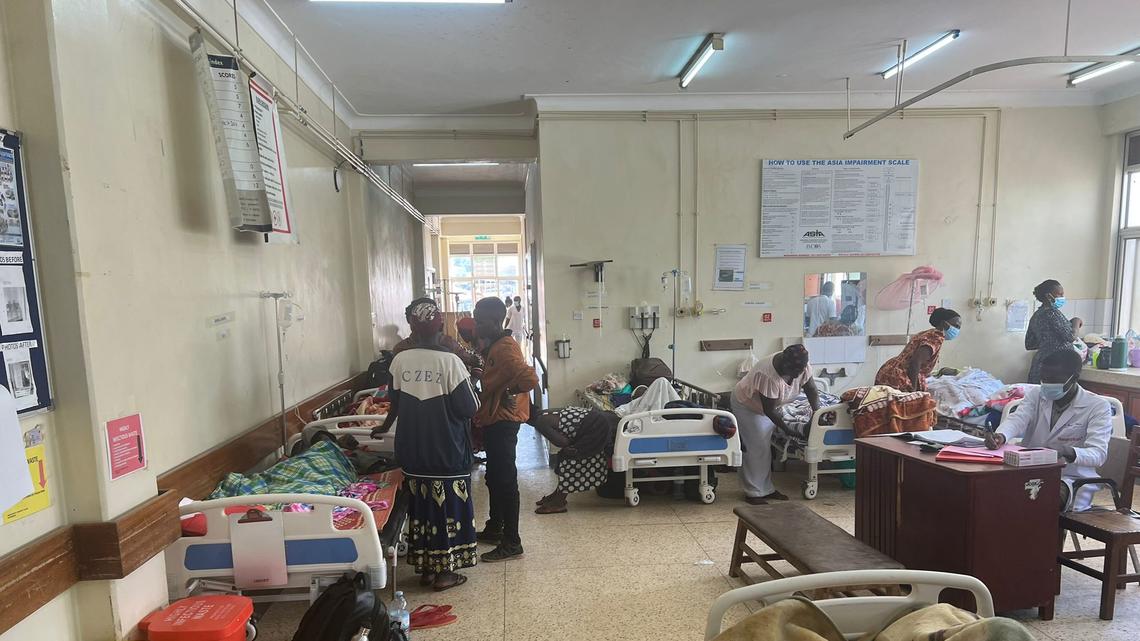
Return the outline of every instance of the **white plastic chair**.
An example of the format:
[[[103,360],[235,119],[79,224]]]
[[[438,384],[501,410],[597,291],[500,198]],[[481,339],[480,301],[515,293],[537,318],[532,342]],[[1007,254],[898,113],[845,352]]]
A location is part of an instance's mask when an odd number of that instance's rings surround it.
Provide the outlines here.
[[[711,606],[706,625],[705,640],[709,641],[720,633],[724,615],[732,606],[749,601],[757,601],[767,605],[790,597],[796,593],[831,588],[877,585],[908,585],[912,588],[907,596],[865,596],[834,598],[812,601],[828,616],[847,639],[854,639],[885,626],[890,618],[909,606],[919,607],[938,603],[940,593],[946,589],[957,589],[971,592],[975,599],[977,614],[983,617],[994,617],[993,599],[988,589],[978,578],[958,574],[928,571],[883,569],[831,572],[784,578],[735,589],[719,596]]]

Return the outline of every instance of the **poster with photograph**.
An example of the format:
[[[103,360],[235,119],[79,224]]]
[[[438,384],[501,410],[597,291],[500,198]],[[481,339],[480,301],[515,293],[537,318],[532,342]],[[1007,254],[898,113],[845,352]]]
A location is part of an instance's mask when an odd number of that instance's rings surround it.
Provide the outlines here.
[[[11,336],[31,333],[33,329],[24,274],[23,266],[0,265],[0,334]]]
[[[3,356],[4,369],[8,382],[8,387],[16,403],[17,410],[23,410],[33,408],[39,404],[32,364],[31,349],[37,346],[35,341],[21,341],[21,342],[0,345],[0,352]]]
[[[23,247],[24,241],[23,226],[17,186],[16,159],[14,151],[4,147],[0,147],[0,245],[18,247]]]

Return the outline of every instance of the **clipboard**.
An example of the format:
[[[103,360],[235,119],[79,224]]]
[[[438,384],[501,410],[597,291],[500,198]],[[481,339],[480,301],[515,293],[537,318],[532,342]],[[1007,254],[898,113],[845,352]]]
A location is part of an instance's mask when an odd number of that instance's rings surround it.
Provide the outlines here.
[[[243,514],[232,514],[228,517],[235,586],[239,588],[258,589],[284,586],[288,583],[283,522],[284,513],[270,514],[258,509],[251,509]]]

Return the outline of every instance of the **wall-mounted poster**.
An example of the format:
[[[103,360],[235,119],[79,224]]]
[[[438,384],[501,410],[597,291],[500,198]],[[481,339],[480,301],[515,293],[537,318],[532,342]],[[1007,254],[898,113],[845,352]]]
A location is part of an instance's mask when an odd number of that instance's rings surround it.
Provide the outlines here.
[[[912,159],[781,159],[762,161],[761,193],[761,257],[915,255],[917,195],[919,162]]]
[[[0,250],[0,383],[10,391],[20,415],[51,407],[51,396],[39,301],[31,228],[23,171],[21,140],[20,134],[0,129]]]

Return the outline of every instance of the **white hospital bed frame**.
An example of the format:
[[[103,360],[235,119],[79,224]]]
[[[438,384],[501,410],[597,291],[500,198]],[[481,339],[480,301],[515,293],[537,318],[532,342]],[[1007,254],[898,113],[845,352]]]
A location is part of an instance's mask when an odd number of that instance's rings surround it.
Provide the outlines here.
[[[781,452],[780,462],[791,460],[802,460],[808,468],[807,478],[801,484],[803,497],[808,500],[816,498],[818,491],[819,476],[831,474],[855,474],[855,469],[820,469],[819,464],[824,462],[835,463],[855,460],[854,428],[853,419],[845,402],[822,407],[814,413],[808,431],[807,441],[802,456],[794,453]],[[834,425],[824,425],[821,421],[829,413],[834,414]]]
[[[710,483],[708,470],[709,466],[726,465],[738,467],[743,463],[738,432],[726,440],[714,431],[713,422],[716,417],[726,417],[736,426],[736,419],[730,411],[700,408],[674,408],[637,413],[625,416],[618,425],[612,461],[613,471],[626,473],[624,494],[629,507],[638,506],[640,498],[635,483],[648,482],[698,480],[700,500],[708,505],[715,501],[715,492]],[[693,466],[699,467],[697,475],[658,476],[646,478],[634,478],[634,469],[671,468]],[[701,415],[699,419],[684,418],[670,419],[665,417]],[[711,436],[724,440],[724,445],[706,437]]]
[[[364,421],[378,421],[382,422],[387,419],[387,414],[370,414],[366,415],[350,415],[334,417],[312,421],[306,424],[301,431],[291,436],[287,441],[286,452],[292,453],[295,447],[301,440],[306,429],[313,427],[321,427],[333,437],[348,435],[354,437],[360,445],[363,451],[386,453],[393,453],[396,428],[394,423],[390,431],[377,438],[372,438],[371,434],[372,428],[358,427],[338,427],[345,423],[352,423]]]
[[[783,578],[731,590],[723,594],[715,600],[707,617],[705,639],[709,641],[721,632],[724,615],[733,605],[753,601],[769,605],[801,592],[856,586],[908,585],[912,588],[907,596],[862,596],[831,598],[813,601],[835,624],[846,639],[856,639],[869,632],[877,631],[891,622],[892,618],[907,613],[914,608],[938,603],[940,593],[947,589],[965,590],[973,594],[977,608],[976,613],[983,617],[994,617],[994,604],[988,588],[977,578],[958,574],[930,571],[882,569],[875,570],[841,571]]]
[[[241,506],[303,503],[314,507],[310,512],[270,512],[270,517],[283,519],[284,535],[286,546],[288,583],[270,588],[288,590],[284,594],[253,596],[258,601],[314,600],[321,590],[346,572],[362,572],[369,576],[369,588],[377,591],[386,587],[388,579],[386,560],[395,568],[396,558],[394,546],[385,554],[372,510],[363,501],[345,497],[310,494],[247,495],[189,503],[179,507],[182,515],[205,513],[208,532],[203,536],[180,537],[165,550],[169,593],[172,600],[189,596],[195,583],[202,581],[232,584],[234,579],[229,519],[224,509]],[[338,530],[333,526],[332,513],[335,507],[353,508],[363,515],[363,526],[348,530]]]

